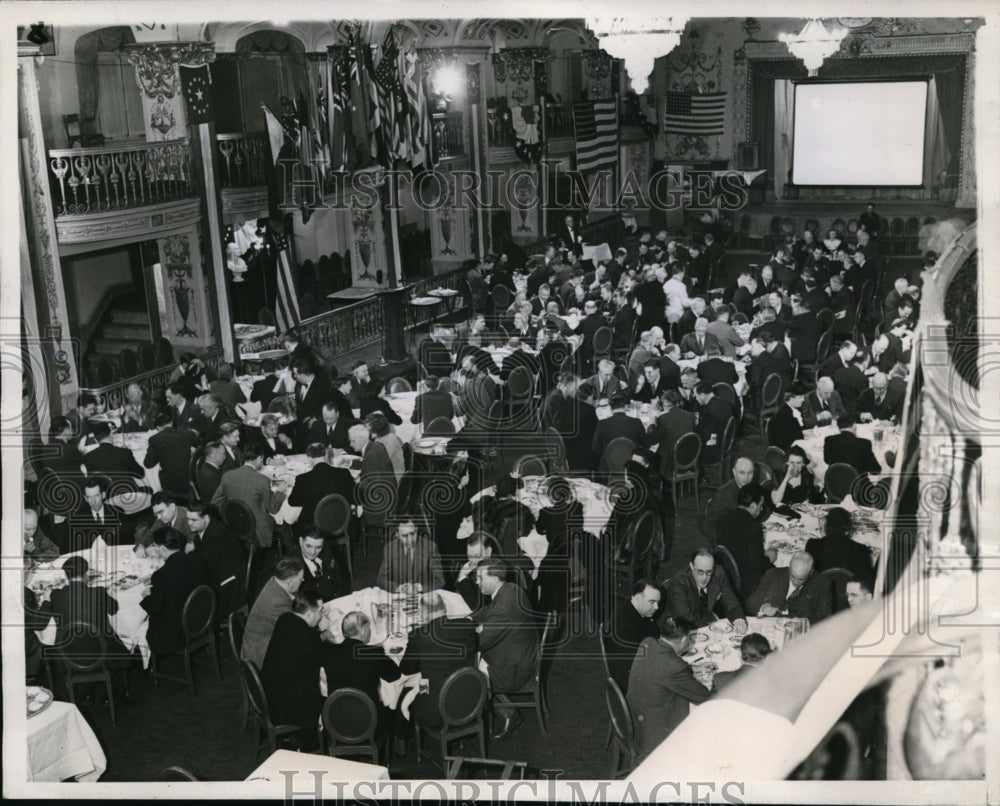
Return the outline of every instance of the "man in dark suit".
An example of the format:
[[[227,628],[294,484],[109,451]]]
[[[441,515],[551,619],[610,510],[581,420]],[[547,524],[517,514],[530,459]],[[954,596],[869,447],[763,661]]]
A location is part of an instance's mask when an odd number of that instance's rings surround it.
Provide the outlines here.
[[[640,579],[633,585],[631,598],[619,604],[614,610],[605,630],[601,635],[610,675],[627,695],[629,673],[639,645],[647,638],[657,638],[660,631],[654,619],[661,597],[661,590],[650,580]]]
[[[101,537],[107,545],[125,545],[131,542],[132,534],[124,524],[124,514],[119,508],[106,503],[108,481],[100,477],[93,477],[84,482],[84,494],[85,504],[69,518],[70,552],[76,552],[90,548],[96,538]]]
[[[630,294],[626,295],[620,291],[616,291],[614,297],[617,306],[611,324],[613,332],[613,338],[611,348],[614,355],[626,353],[632,345],[632,336],[636,323],[636,318],[634,304],[634,296]]]
[[[723,441],[726,424],[733,415],[731,403],[723,398],[716,395],[712,386],[704,382],[699,382],[694,391],[698,404],[701,408],[697,431],[701,437],[703,446],[701,457],[702,466],[718,463],[723,447]]]
[[[864,391],[858,399],[857,411],[860,418],[865,421],[870,420],[894,420],[899,423],[902,418],[904,395],[899,392],[898,388],[890,389],[887,375],[880,372],[872,375],[870,388]]]
[[[765,495],[764,488],[756,483],[750,483],[739,489],[736,507],[721,512],[716,522],[719,545],[727,548],[732,555],[740,576],[741,585],[737,593],[742,600],[756,590],[764,573],[773,566],[775,554],[773,550],[770,557],[765,553],[763,532],[759,519],[764,507]]]
[[[261,681],[268,703],[271,718],[276,724],[295,725],[301,729],[294,734],[300,750],[308,751],[315,748],[318,740],[317,726],[323,701],[319,688],[320,671],[327,651],[317,629],[322,613],[322,600],[317,592],[303,588],[296,593],[291,612],[282,614],[276,621],[260,672]]]
[[[348,450],[350,446],[348,435],[350,427],[357,423],[352,419],[343,417],[333,404],[324,404],[321,409],[321,418],[316,420],[308,430],[306,438],[306,445],[316,443],[342,450]]]
[[[432,323],[429,337],[420,342],[418,346],[418,359],[429,375],[436,375],[440,377],[448,377],[452,370],[453,363],[448,345],[444,344],[445,330],[442,326]]]
[[[623,395],[617,395],[611,399],[612,414],[609,418],[598,421],[592,441],[591,451],[598,461],[600,472],[607,472],[607,466],[604,458],[605,450],[610,442],[616,438],[623,437],[630,439],[638,449],[646,447],[648,443],[644,426],[638,418],[629,416],[624,412],[627,401]]]
[[[675,344],[670,343],[665,345],[660,360],[660,370],[661,374],[666,380],[668,389],[678,389],[681,385],[681,369],[677,363],[681,358],[681,352],[679,346]]]
[[[587,300],[584,305],[584,317],[572,331],[575,335],[582,335],[583,339],[578,349],[582,359],[584,371],[588,372],[593,370],[594,348],[594,336],[599,329],[607,326],[606,319],[597,311],[597,303],[592,300]]]
[[[794,373],[789,353],[783,342],[775,340],[771,334],[765,332],[751,343],[751,353],[753,357],[747,371],[747,381],[753,394],[759,392],[768,376],[773,373],[779,374],[782,384],[782,390],[786,389],[791,385]],[[759,352],[756,348],[757,343],[761,345],[763,351]]]
[[[353,451],[361,455],[360,470],[356,498],[357,502],[363,507],[363,526],[369,534],[382,540],[387,515],[395,499],[396,477],[392,463],[384,446],[380,441],[372,439],[370,429],[365,425],[359,424],[351,427],[348,433],[350,445]]]
[[[351,582],[345,558],[335,556],[334,547],[327,542],[317,527],[311,526],[301,532],[295,551],[288,555],[302,560],[304,571],[304,583],[318,591],[324,602],[349,594],[351,590]]]
[[[92,625],[109,641],[108,654],[128,655],[127,651],[120,643],[108,619],[118,613],[119,605],[116,599],[110,595],[105,587],[88,585],[85,578],[89,568],[87,560],[81,556],[75,555],[66,559],[61,565],[69,582],[69,586],[52,590],[50,601],[51,611],[59,628],[66,627],[75,621],[82,621]]]
[[[292,440],[287,434],[281,433],[278,415],[268,413],[261,416],[259,435],[251,441],[257,446],[268,465],[276,456],[290,455],[294,453],[294,448]]]
[[[859,351],[856,345],[850,341],[845,341],[841,345],[837,352],[832,355],[821,364],[817,373],[817,377],[828,376],[835,379],[839,372],[848,368]]]
[[[197,398],[197,403],[202,416],[193,424],[197,427],[202,442],[207,442],[220,440],[222,433],[221,429],[223,425],[233,420],[234,416],[224,405],[219,397],[211,394],[204,394]]]
[[[801,410],[804,428],[811,428],[827,425],[837,420],[841,414],[845,413],[846,409],[840,395],[835,389],[834,380],[827,376],[817,379],[816,389],[806,395]]]
[[[199,407],[186,398],[183,384],[177,382],[169,384],[165,391],[165,396],[168,406],[168,411],[176,428],[192,430],[200,434],[202,414]]]
[[[388,400],[380,396],[370,396],[360,401],[359,412],[359,421],[365,421],[368,416],[375,412],[380,412],[391,425],[402,425],[402,419],[395,411]]]
[[[719,346],[710,343],[706,349],[706,359],[697,366],[698,380],[714,385],[718,383],[727,383],[735,387],[739,380],[739,376],[732,361],[722,358]]]
[[[661,359],[651,358],[643,365],[643,374],[637,378],[635,385],[631,392],[631,399],[644,403],[648,403],[657,399],[668,390],[678,388],[670,385],[670,381],[661,373]]]
[[[491,354],[482,347],[482,334],[470,332],[467,343],[458,348],[455,364],[455,369],[461,369],[470,364],[475,365],[481,372],[495,372],[497,368]]]
[[[244,453],[239,447],[241,436],[239,423],[234,421],[227,421],[220,426],[219,433],[219,442],[223,446],[224,454],[223,463],[221,467],[223,474],[242,465],[244,460]]]
[[[575,223],[575,219],[571,214],[564,217],[563,225],[555,232],[555,237],[561,242],[562,248],[578,257],[582,257],[583,251],[583,237]]]
[[[869,380],[866,373],[869,363],[869,354],[864,351],[858,351],[851,360],[847,368],[839,369],[832,375],[836,391],[840,396],[846,411],[858,415],[858,402],[861,396],[869,387]]]
[[[675,388],[662,394],[661,401],[664,411],[657,419],[649,431],[648,444],[657,446],[656,451],[660,458],[659,470],[662,476],[669,479],[673,472],[673,454],[675,445],[685,434],[695,432],[696,426],[694,414],[683,409],[681,396]]]
[[[247,562],[247,550],[237,536],[227,529],[212,506],[202,502],[192,502],[187,509],[186,517],[188,528],[196,551],[201,557],[204,563],[209,583],[216,595],[216,616],[220,624],[224,624],[230,613],[245,604],[244,578]]]
[[[157,433],[150,437],[143,463],[146,468],[153,468],[159,465],[159,477],[161,488],[184,500],[189,497],[191,455],[197,443],[195,435],[189,430],[175,427],[169,414],[160,411],[156,418]]]
[[[353,407],[360,406],[360,401],[356,404],[350,396],[354,389],[351,376],[343,375],[334,379],[328,397],[324,404],[332,403],[338,412],[340,416],[349,420],[354,419]]]
[[[728,618],[736,624],[741,621],[746,626],[744,611],[722,568],[717,566],[713,554],[706,548],[694,551],[688,565],[673,576],[666,585],[664,615],[686,619],[696,627],[704,627],[720,618]]]
[[[527,594],[516,584],[506,582],[507,568],[501,560],[490,558],[477,567],[477,582],[483,595],[490,601],[473,615],[479,635],[479,649],[489,668],[490,686],[494,695],[496,722],[492,738],[501,739],[509,735],[520,721],[520,715],[509,707],[507,693],[520,691],[531,679],[535,671],[539,649],[539,636]]]
[[[636,749],[640,759],[644,758],[665,740],[689,714],[691,704],[700,704],[710,697],[712,691],[694,676],[693,668],[681,657],[690,645],[689,633],[694,625],[682,618],[668,618],[663,623],[660,638],[646,638],[640,646],[630,671],[627,700],[636,726],[635,737]]]
[[[684,357],[692,357],[705,355],[708,345],[715,344],[721,354],[721,348],[716,337],[712,334],[707,333],[708,321],[704,318],[700,318],[695,321],[694,331],[686,335],[681,339],[680,350]]]
[[[314,421],[320,418],[323,405],[329,401],[330,395],[329,383],[325,384],[319,376],[315,367],[305,359],[296,359],[292,364],[292,371],[296,384],[294,393],[296,404],[296,415],[303,428],[308,429]]]
[[[169,526],[181,532],[184,536],[186,541],[185,552],[192,552],[195,548],[188,524],[186,507],[179,505],[174,497],[169,492],[158,491],[151,497],[151,509],[155,519],[150,528],[149,537],[151,541],[155,530],[163,526]]]
[[[417,395],[410,423],[421,424],[425,427],[440,416],[450,421],[455,415],[453,398],[449,392],[439,391],[439,377],[432,375],[425,379],[426,391]]]
[[[510,338],[509,345],[511,352],[502,359],[498,375],[503,381],[507,380],[512,372],[519,367],[525,367],[533,377],[540,372],[540,357],[526,351],[522,342],[518,337]],[[477,366],[476,372],[483,372]]]
[[[145,400],[143,387],[136,383],[130,383],[126,390],[126,401],[122,408],[122,424],[121,431],[126,432],[142,432],[152,430],[155,426],[156,417],[160,410],[158,406],[151,401]]]
[[[881,466],[873,453],[871,440],[857,437],[854,432],[855,426],[855,420],[853,415],[848,413],[841,416],[837,422],[840,433],[829,436],[824,440],[824,460],[828,465],[836,463],[845,463],[851,465],[860,473],[881,473]]]
[[[849,336],[853,330],[857,306],[857,298],[838,273],[831,276],[829,285],[831,292],[829,307],[834,314],[834,332],[843,336]]]
[[[188,596],[197,587],[208,582],[203,560],[197,553],[185,554],[186,539],[182,533],[170,527],[162,527],[153,534],[157,544],[161,546],[166,556],[165,564],[152,575],[150,588],[140,604],[149,615],[147,637],[149,648],[155,654],[168,654],[181,651],[186,641],[181,622],[183,608]]]
[[[816,353],[819,339],[822,333],[822,327],[816,316],[816,312],[809,309],[798,295],[793,295],[792,300],[792,316],[785,327],[791,342],[791,357],[805,363],[813,363],[816,359]]]
[[[768,443],[785,451],[796,441],[803,438],[803,418],[801,411],[807,391],[805,385],[800,382],[795,382],[785,393],[785,401],[770,419],[767,428]]]
[[[296,524],[299,529],[314,525],[314,515],[317,504],[327,495],[336,494],[344,497],[348,504],[354,504],[355,488],[354,480],[348,469],[331,466],[326,460],[327,449],[321,443],[313,443],[306,449],[306,455],[312,460],[312,469],[297,476],[288,498],[288,504],[302,509]]]
[[[196,467],[196,476],[195,483],[201,500],[211,500],[217,491],[222,478],[222,466],[225,460],[225,450],[220,442],[211,442],[205,446],[203,460],[199,461]]]
[[[747,611],[765,617],[786,614],[794,618],[807,618],[813,624],[831,615],[833,611],[833,584],[827,577],[814,572],[814,560],[807,552],[801,551],[794,554],[788,567],[770,569],[765,574],[756,590],[747,599]]]
[[[268,359],[261,362],[261,370],[264,374],[263,378],[254,382],[251,390],[250,401],[259,403],[265,412],[275,397],[285,394],[284,386],[278,387],[279,379],[276,373],[277,366],[273,360]]]
[[[609,359],[603,359],[598,362],[597,373],[583,381],[593,393],[592,399],[596,401],[602,399],[609,400],[616,395],[624,391],[623,381],[615,373],[615,363]]]
[[[576,376],[570,373],[563,373],[559,377],[556,387],[546,397],[542,407],[541,424],[543,429],[553,428],[565,438],[573,437],[576,432],[576,411],[577,405],[576,394],[578,386],[578,380]]]
[[[444,587],[443,563],[435,545],[431,540],[418,536],[418,530],[412,519],[406,519],[398,524],[397,538],[386,545],[384,558],[377,577],[376,585],[384,590],[407,593],[422,593]]]
[[[732,303],[739,313],[743,313],[751,321],[754,314],[754,301],[757,291],[757,280],[752,276],[748,275],[739,282],[732,298]]]
[[[92,426],[92,434],[98,442],[97,447],[85,453],[83,461],[89,475],[100,475],[110,480],[117,493],[138,489],[138,482],[144,478],[145,472],[129,449],[111,444],[111,433],[109,424],[104,422],[95,422]]]

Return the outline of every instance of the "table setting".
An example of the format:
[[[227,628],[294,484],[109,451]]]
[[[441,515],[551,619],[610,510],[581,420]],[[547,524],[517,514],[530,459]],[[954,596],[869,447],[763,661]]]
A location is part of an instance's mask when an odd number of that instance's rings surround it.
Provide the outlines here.
[[[871,440],[873,452],[884,474],[891,469],[885,454],[890,453],[899,454],[900,427],[886,421],[874,421],[866,423],[860,423],[855,426],[856,437]],[[793,444],[802,448],[806,454],[809,461],[809,468],[814,474],[817,484],[822,485],[827,467],[824,457],[824,444],[826,437],[838,434],[839,430],[835,424],[806,429],[803,439],[797,440]],[[877,474],[868,474],[877,480]]]
[[[853,527],[852,540],[868,547],[871,553],[873,566],[881,552],[883,539],[882,526],[884,515],[882,510],[859,507],[848,497],[839,504],[796,504],[791,507],[799,517],[792,518],[773,512],[763,524],[765,550],[776,549],[775,567],[787,567],[794,553],[804,550],[808,540],[814,538],[823,539],[827,513],[837,505],[851,513]]]
[[[106,756],[95,733],[74,704],[50,699],[47,705],[40,707],[33,713],[29,710],[29,717],[22,740],[26,744],[27,760],[26,781],[33,782],[57,783],[71,779],[83,782],[96,782],[104,773],[107,766]],[[37,694],[33,697],[30,686],[28,692],[28,702],[42,702]]]
[[[808,631],[809,627],[808,620],[783,617],[761,617],[751,616],[746,618],[747,629],[741,633],[729,619],[722,619],[690,632],[691,645],[682,656],[683,660],[695,668],[695,676],[708,686],[716,672],[730,672],[738,670],[743,665],[740,648],[743,636],[750,633],[758,633],[766,637],[773,651],[780,651],[785,644]]]

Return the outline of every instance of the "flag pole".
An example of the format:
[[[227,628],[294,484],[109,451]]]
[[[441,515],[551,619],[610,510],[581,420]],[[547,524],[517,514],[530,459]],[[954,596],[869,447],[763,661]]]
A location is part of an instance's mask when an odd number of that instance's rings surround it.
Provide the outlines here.
[[[540,238],[545,239],[545,227],[547,211],[541,202],[549,198],[548,186],[541,183],[548,181],[545,172],[549,151],[547,116],[547,103],[544,93],[539,100],[540,118],[543,145],[542,158],[536,168],[538,192],[538,225]]]

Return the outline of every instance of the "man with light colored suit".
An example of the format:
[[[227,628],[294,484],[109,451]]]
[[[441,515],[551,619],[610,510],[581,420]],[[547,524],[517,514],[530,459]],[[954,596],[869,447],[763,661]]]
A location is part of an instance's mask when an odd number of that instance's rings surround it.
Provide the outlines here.
[[[267,581],[254,601],[247,620],[241,651],[241,659],[253,662],[259,670],[263,663],[275,624],[282,613],[291,612],[292,602],[296,593],[304,581],[304,566],[301,559],[288,556],[277,563],[274,576]]]
[[[349,429],[348,436],[352,450],[361,455],[360,470],[357,493],[357,503],[363,508],[363,523],[366,531],[381,538],[385,525],[386,516],[395,502],[396,478],[393,466],[385,447],[381,442],[371,439],[371,433],[367,425],[357,424]]]
[[[256,527],[256,538],[259,549],[269,550],[273,547],[275,522],[273,516],[277,512],[284,500],[285,496],[284,492],[272,491],[270,480],[260,472],[263,465],[263,458],[258,447],[252,444],[243,450],[244,465],[224,473],[217,489],[210,502],[220,509],[228,501],[238,501],[248,506],[254,516]]]
[[[418,537],[417,527],[411,518],[399,523],[396,539],[387,544],[382,565],[379,571],[376,584],[381,589],[393,592],[414,593],[422,593],[437,589],[443,588],[445,583],[442,562],[434,543],[426,538]]]
[[[695,323],[695,327],[694,332],[686,335],[681,339],[680,347],[682,355],[686,357],[700,356],[704,355],[708,344],[713,343],[717,345],[721,352],[721,346],[716,336],[707,332],[708,322],[706,318],[698,318]]]

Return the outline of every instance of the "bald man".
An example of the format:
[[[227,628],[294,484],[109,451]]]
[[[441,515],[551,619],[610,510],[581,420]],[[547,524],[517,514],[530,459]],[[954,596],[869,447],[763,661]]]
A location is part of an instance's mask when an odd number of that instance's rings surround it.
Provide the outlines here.
[[[806,618],[812,623],[819,622],[833,613],[833,585],[827,577],[815,572],[813,556],[801,550],[794,554],[788,567],[771,569],[767,571],[756,590],[747,597],[747,612],[764,617],[783,615],[795,618]]]
[[[755,463],[749,457],[739,457],[734,464],[731,479],[721,486],[713,497],[712,502],[706,513],[705,523],[703,528],[713,545],[717,545],[716,522],[723,511],[738,508],[739,490],[754,481],[760,483],[769,493],[765,497],[765,505],[759,516],[758,520],[764,520],[770,515],[770,508],[766,505],[770,498],[769,491],[772,485],[770,478],[755,478],[757,471]]]
[[[839,393],[835,391],[833,379],[828,376],[822,376],[817,382],[817,388],[805,396],[801,411],[804,429],[828,425],[836,421],[839,416],[847,411]]]
[[[877,420],[892,420],[901,421],[904,397],[898,390],[889,388],[888,377],[885,373],[879,372],[872,376],[871,383],[871,388],[862,393],[858,400],[858,413],[862,421]]]

